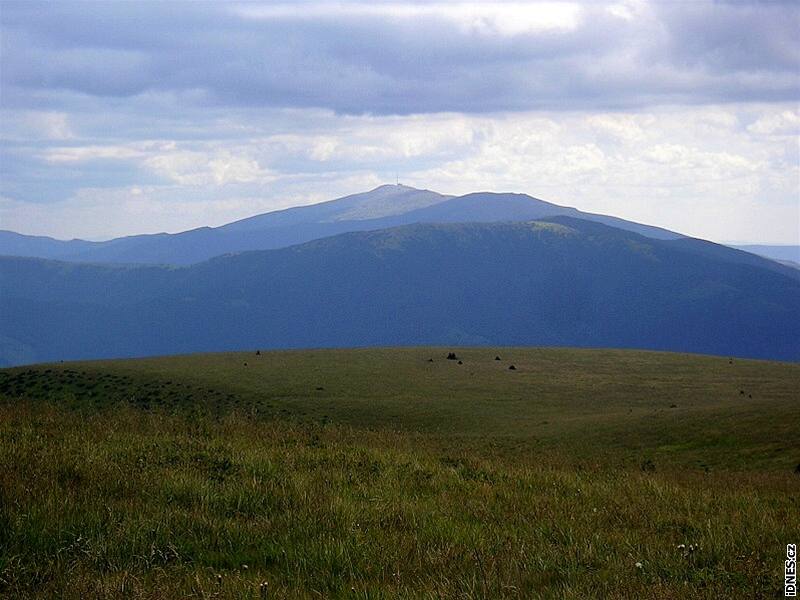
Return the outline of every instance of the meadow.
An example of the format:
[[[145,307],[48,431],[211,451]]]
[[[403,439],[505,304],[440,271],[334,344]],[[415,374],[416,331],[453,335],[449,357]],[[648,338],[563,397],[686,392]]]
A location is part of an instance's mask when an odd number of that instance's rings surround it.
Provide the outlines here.
[[[0,370],[0,596],[18,598],[700,598],[781,597],[786,544],[800,540],[800,421],[797,417],[800,364],[638,351],[501,348],[411,348],[237,353],[39,365]]]

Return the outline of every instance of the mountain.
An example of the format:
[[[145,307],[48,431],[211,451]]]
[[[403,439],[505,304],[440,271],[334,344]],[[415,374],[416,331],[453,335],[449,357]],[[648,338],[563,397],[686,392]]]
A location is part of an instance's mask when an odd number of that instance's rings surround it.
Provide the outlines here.
[[[0,362],[8,363],[248,349],[393,345],[528,345],[643,348],[786,360],[800,360],[800,272],[759,257],[696,239],[659,240],[591,221],[560,216],[531,222],[480,224],[417,224],[377,231],[348,233],[287,248],[225,256],[189,267],[123,266],[69,263],[28,258],[0,257]]]
[[[84,252],[100,245],[99,243],[90,242],[82,240],[74,240],[64,241],[44,236],[31,236],[5,230],[0,230],[0,255],[15,256],[27,256],[43,258],[56,259]]]
[[[800,269],[800,245],[734,245],[733,248],[748,252],[777,261],[785,265]]]
[[[434,205],[395,216],[391,221],[391,225],[419,223],[499,222],[532,220],[557,216],[568,216],[601,223],[657,239],[677,239],[684,236],[664,229],[641,224],[610,216],[582,212],[574,208],[557,205],[524,194],[481,192],[448,199]]]
[[[41,236],[27,236],[8,231],[0,231],[0,255],[37,257],[74,262],[125,263],[140,264],[193,264],[222,254],[253,250],[279,248],[348,231],[362,229],[361,223],[378,222],[382,218],[426,207],[452,197],[433,192],[400,185],[384,185],[370,191],[312,205],[290,208],[251,217],[216,228],[203,227],[175,234],[163,233],[127,236],[103,242],[93,242],[82,240],[63,241]],[[371,224],[362,228],[377,228]]]
[[[370,191],[347,196],[337,199],[308,206],[297,207],[250,217],[221,227],[226,231],[250,231],[312,223],[332,223],[336,222],[369,220],[387,217],[434,205],[453,197],[426,190],[421,190],[403,185],[382,185]]]
[[[323,203],[267,213],[215,228],[204,227],[176,234],[141,235],[119,238],[105,242],[89,242],[78,240],[63,242],[49,238],[29,237],[10,232],[0,232],[0,255],[26,256],[83,262],[190,265],[224,254],[246,251],[282,248],[346,232],[375,230],[415,223],[497,222],[530,220],[561,215],[593,220],[658,239],[674,239],[682,237],[677,233],[608,216],[584,213],[576,209],[557,205],[522,194],[477,193],[454,197],[400,185],[385,185],[368,192],[353,195]]]

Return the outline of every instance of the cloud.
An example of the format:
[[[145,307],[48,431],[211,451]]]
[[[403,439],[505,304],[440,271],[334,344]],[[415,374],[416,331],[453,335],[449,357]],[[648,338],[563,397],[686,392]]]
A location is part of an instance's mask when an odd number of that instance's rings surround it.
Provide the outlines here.
[[[264,184],[269,182],[272,178],[268,173],[260,167],[257,161],[244,156],[237,156],[228,151],[223,151],[210,155],[203,152],[181,151],[157,154],[144,160],[144,165],[170,180],[183,185],[195,186],[212,184],[218,186],[233,183],[245,183],[258,182]]]
[[[791,4],[695,2],[691,3],[655,3],[630,1],[604,4],[563,2],[305,3],[240,3],[198,4],[107,3],[87,5],[75,2],[6,4],[2,17],[2,82],[8,105],[57,104],[65,92],[91,97],[121,99],[156,94],[180,95],[183,103],[198,106],[228,106],[324,108],[347,114],[393,114],[619,108],[629,109],[659,103],[689,103],[792,100],[800,96],[800,45],[795,34],[800,24],[800,8]]]
[[[526,192],[553,202],[650,223],[714,240],[744,239],[790,243],[800,238],[800,208],[797,201],[800,160],[795,136],[796,112],[791,105],[741,105],[667,107],[643,111],[590,113],[553,111],[468,116],[461,114],[344,117],[330,113],[292,111],[290,121],[304,124],[288,133],[283,113],[229,115],[220,128],[209,127],[205,138],[191,130],[183,137],[126,142],[49,144],[44,148],[19,146],[4,150],[18,165],[2,178],[6,189],[43,190],[46,186],[33,175],[43,169],[62,193],[45,203],[33,198],[8,204],[0,216],[3,227],[64,237],[83,236],[95,238],[118,234],[181,230],[203,225],[217,225],[250,215],[360,191],[394,180],[395,172],[408,184],[454,194],[483,190]],[[8,201],[22,195],[4,191]],[[75,186],[63,185],[73,175]]]
[[[404,175],[410,185],[434,185],[434,189],[450,193],[463,193],[483,189],[498,191],[523,191],[553,202],[648,223],[712,240],[760,240],[778,243],[800,243],[800,204],[797,197],[800,178],[800,152],[793,134],[765,137],[750,130],[785,118],[787,107],[745,106],[675,107],[632,113],[569,114],[557,113],[516,115],[482,124],[477,116],[475,124],[486,132],[484,139],[461,157]]]
[[[748,131],[756,134],[769,135],[792,136],[800,136],[800,110],[787,110],[773,113],[759,117],[756,121],[748,126]]]
[[[0,222],[3,228],[35,235],[46,235],[64,239],[77,238],[99,240],[134,234],[167,232],[174,233],[204,226],[219,226],[238,219],[273,210],[320,202],[335,196],[377,187],[382,181],[372,173],[322,173],[284,177],[268,186],[245,184],[230,184],[223,186],[200,186],[188,187],[178,184],[83,188],[69,198],[44,204],[20,201],[0,195]]]
[[[242,5],[234,9],[236,13],[246,18],[265,21],[280,20],[290,21],[323,19],[327,20],[347,18],[392,19],[398,21],[410,21],[431,20],[446,23],[466,34],[513,36],[551,30],[572,30],[577,26],[580,9],[579,3],[563,2],[520,2],[486,3],[468,2],[448,3],[434,2],[422,4],[406,3],[377,4],[362,2],[353,2],[345,4],[305,3],[299,11],[297,4],[284,3],[268,5]]]
[[[97,161],[132,161],[166,180],[185,185],[224,185],[230,183],[269,182],[272,176],[267,170],[261,168],[256,160],[246,154],[236,154],[236,149],[214,150],[194,150],[178,145],[174,140],[137,142],[120,145],[88,145],[55,147],[49,148],[41,153],[42,160],[52,164],[90,163]],[[209,148],[209,144],[193,144],[194,147]]]
[[[132,148],[121,146],[99,146],[85,145],[87,146],[69,147],[55,147],[46,151],[43,156],[44,160],[51,163],[69,163],[95,160],[112,159],[121,160],[140,157],[143,151]]]
[[[323,200],[395,180],[452,194],[485,189],[526,192],[557,202],[656,224],[715,239],[798,242],[800,100],[800,7],[794,2],[661,2],[621,0],[608,2],[303,2],[157,3],[5,2],[0,20],[0,227],[33,233],[94,238],[219,224],[268,210]]]
[[[0,121],[0,138],[7,141],[36,140],[43,140],[66,141],[75,137],[68,114],[62,111],[41,111],[23,110],[16,111]]]

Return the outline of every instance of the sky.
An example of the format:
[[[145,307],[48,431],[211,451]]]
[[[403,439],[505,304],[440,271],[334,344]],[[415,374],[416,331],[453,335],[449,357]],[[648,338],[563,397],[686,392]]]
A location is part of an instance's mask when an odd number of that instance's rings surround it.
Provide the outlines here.
[[[271,210],[317,202],[395,182],[450,194],[484,191],[519,192],[586,211],[609,214],[720,242],[800,244],[800,3],[794,2],[701,1],[537,2],[247,2],[0,2],[0,229],[59,238],[105,239],[125,235],[215,226]]]

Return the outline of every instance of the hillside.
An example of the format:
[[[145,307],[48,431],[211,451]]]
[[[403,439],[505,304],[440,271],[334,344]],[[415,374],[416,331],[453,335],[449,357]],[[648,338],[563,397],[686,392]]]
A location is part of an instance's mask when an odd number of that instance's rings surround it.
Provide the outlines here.
[[[576,218],[596,222],[656,239],[678,239],[684,237],[680,234],[660,228],[641,224],[610,216],[583,212],[575,208],[556,205],[524,194],[481,192],[448,199],[433,205],[404,213],[392,218],[390,225],[422,223],[482,223],[527,221],[560,216]]]
[[[800,365],[665,353],[599,350],[447,347],[243,353],[41,365],[0,371],[0,595],[11,597],[259,598],[266,583],[269,598],[433,597],[458,598],[665,598],[776,597],[783,586],[778,566],[789,532],[800,530],[800,517],[794,508],[800,456],[800,422],[795,417]]]
[[[642,348],[790,360],[800,360],[800,272],[764,259],[696,239],[659,240],[584,220],[561,217],[530,223],[413,225],[380,231],[345,234],[284,249],[227,256],[186,268],[101,266],[14,258],[0,258],[0,283],[7,292],[0,297],[0,355],[6,364],[67,359],[134,356],[257,348],[285,348],[439,344],[568,346]]]
[[[77,262],[128,263],[190,265],[227,253],[282,248],[347,232],[376,230],[408,224],[522,221],[562,215],[592,220],[658,239],[675,239],[682,236],[673,232],[612,217],[585,213],[573,208],[556,205],[522,194],[477,193],[454,197],[400,185],[384,185],[373,190],[309,206],[304,206],[262,214],[216,228],[204,227],[176,234],[135,235],[102,242],[71,241],[67,242],[0,231],[0,255],[35,257]]]
[[[626,462],[645,454],[660,464],[681,467],[792,469],[800,458],[800,421],[791,418],[800,382],[800,365],[661,352],[557,348],[461,347],[421,347],[245,352],[39,365],[0,370],[0,395],[44,401],[68,398],[97,407],[127,404],[150,410],[197,410],[223,414],[233,411],[256,412],[259,419],[312,423],[326,422],[358,428],[382,428],[485,442],[496,438],[554,450],[579,460],[593,459],[591,447],[605,445],[608,460]],[[738,438],[733,448],[725,440],[732,434]],[[454,350],[457,360],[445,358]]]

